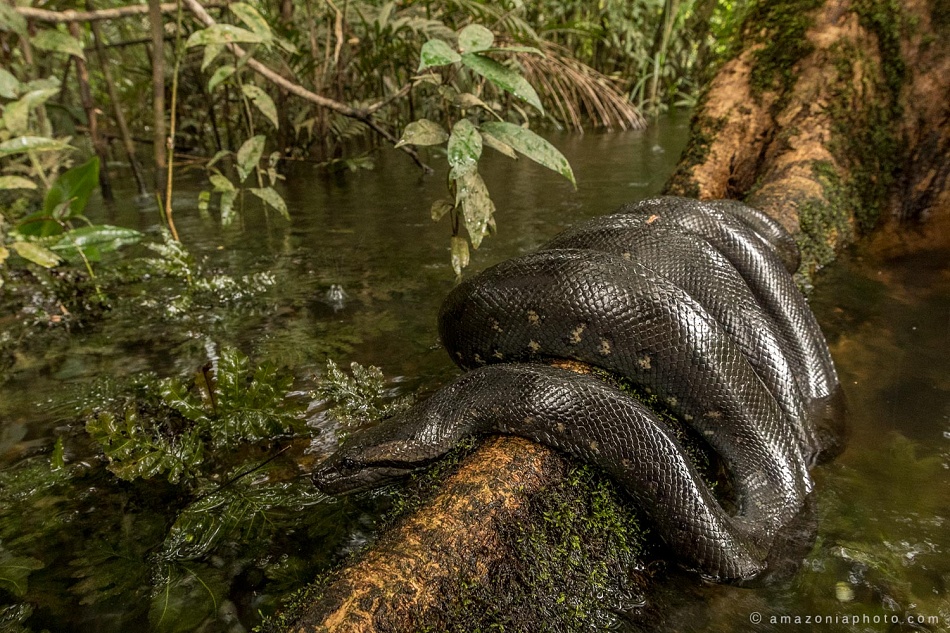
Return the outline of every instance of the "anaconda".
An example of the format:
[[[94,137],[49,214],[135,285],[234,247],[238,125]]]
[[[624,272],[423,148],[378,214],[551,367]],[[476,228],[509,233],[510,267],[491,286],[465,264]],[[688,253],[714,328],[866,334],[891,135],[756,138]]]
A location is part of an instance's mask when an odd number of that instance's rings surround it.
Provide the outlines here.
[[[686,565],[718,580],[743,579],[761,572],[778,533],[796,517],[813,485],[808,470],[808,458],[823,445],[813,434],[810,404],[832,396],[838,383],[821,333],[778,254],[788,240],[752,232],[756,219],[742,221],[715,206],[677,198],[659,198],[620,210],[628,219],[596,219],[561,236],[545,250],[500,263],[463,282],[448,295],[440,314],[440,334],[447,351],[467,373],[427,400],[365,433],[354,435],[314,473],[314,483],[331,493],[375,485],[423,466],[445,453],[465,434],[499,432],[524,436],[601,465],[645,505],[662,538],[676,549]],[[739,510],[730,517],[707,490],[664,425],[628,396],[592,378],[537,365],[553,358],[572,358],[616,373],[661,397],[666,405],[701,435],[728,465]],[[654,241],[647,233],[618,246],[628,228],[657,223],[668,240]],[[649,261],[665,246],[672,254]],[[677,258],[691,270],[676,271]]]

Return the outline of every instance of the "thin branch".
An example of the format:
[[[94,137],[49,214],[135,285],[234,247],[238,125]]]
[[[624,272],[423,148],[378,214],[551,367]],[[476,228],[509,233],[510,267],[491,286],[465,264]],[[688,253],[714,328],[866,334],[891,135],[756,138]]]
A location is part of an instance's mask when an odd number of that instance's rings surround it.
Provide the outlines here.
[[[315,93],[287,79],[257,60],[250,57],[247,61],[247,66],[266,79],[284,90],[316,105],[338,113],[344,116],[362,121],[388,141],[394,144],[399,141],[389,131],[382,127],[371,117],[374,110],[366,109],[357,109]],[[183,0],[186,7],[206,26],[210,27],[217,23],[197,0]],[[420,167],[429,172],[434,171],[421,160],[418,154],[413,148],[404,145],[400,148],[408,154]],[[228,49],[238,58],[243,58],[246,54],[243,48],[232,43],[227,45]]]
[[[50,23],[86,22],[115,19],[138,16],[143,16],[149,13],[148,5],[131,5],[122,7],[86,11],[77,11],[73,10],[55,11],[30,7],[15,7],[16,11],[27,19]],[[162,14],[176,12],[177,3],[164,3],[160,5]],[[214,0],[206,4],[210,7],[221,7],[226,6],[226,2]]]

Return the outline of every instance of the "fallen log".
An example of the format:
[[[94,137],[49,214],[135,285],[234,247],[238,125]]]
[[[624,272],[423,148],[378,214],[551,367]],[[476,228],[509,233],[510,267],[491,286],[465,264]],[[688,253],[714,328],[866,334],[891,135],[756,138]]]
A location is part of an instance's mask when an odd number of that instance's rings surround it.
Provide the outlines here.
[[[803,251],[802,281],[831,260],[839,249],[889,216],[917,218],[937,210],[950,211],[948,181],[950,140],[950,58],[947,54],[948,26],[936,3],[915,0],[902,3],[859,0],[785,0],[757,3],[737,39],[735,52],[713,77],[694,115],[690,142],[666,191],[703,198],[741,198],[767,212],[796,234]],[[432,499],[398,524],[355,563],[327,578],[327,584],[279,623],[275,630],[342,632],[472,630],[472,622],[452,623],[449,616],[465,612],[464,603],[490,591],[489,583],[498,582],[498,565],[517,568],[527,563],[510,557],[513,544],[524,538],[524,529],[509,522],[524,519],[517,511],[557,486],[562,492],[569,467],[553,452],[518,439],[500,437],[473,453]],[[506,630],[562,630],[549,613],[539,609],[541,625],[508,620]],[[588,507],[567,520],[574,525],[597,525],[602,517]],[[494,593],[501,613],[518,605],[502,591]],[[565,562],[573,556],[595,556],[580,544],[563,552]],[[626,585],[635,594],[638,580]]]

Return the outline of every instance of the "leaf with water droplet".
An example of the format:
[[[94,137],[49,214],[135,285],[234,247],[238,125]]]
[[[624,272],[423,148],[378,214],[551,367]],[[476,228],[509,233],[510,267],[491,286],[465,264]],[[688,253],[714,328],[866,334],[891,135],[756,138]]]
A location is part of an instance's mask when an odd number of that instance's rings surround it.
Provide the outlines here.
[[[264,41],[261,36],[251,31],[229,24],[216,24],[192,33],[185,44],[186,48],[202,45],[225,45],[231,43],[260,43]]]
[[[209,92],[214,90],[215,87],[224,81],[234,73],[236,69],[233,65],[223,65],[215,70],[208,83],[208,88]]]
[[[468,266],[470,259],[467,241],[462,237],[456,236],[452,236],[450,241],[451,247],[451,261],[452,267],[457,276],[461,276],[462,269]]]
[[[537,93],[527,80],[519,73],[488,57],[478,54],[466,54],[461,57],[462,63],[500,88],[527,102],[543,114],[544,110]]]
[[[246,141],[242,145],[237,154],[237,167],[240,179],[242,182],[258,165],[263,153],[266,137],[262,135],[257,135]]]
[[[573,172],[565,156],[546,140],[530,130],[507,122],[487,122],[480,126],[481,132],[489,134],[537,163],[562,175],[566,178],[576,187],[576,183]]]
[[[264,188],[252,188],[248,190],[263,201],[269,206],[277,210],[286,220],[290,220],[289,210],[283,198],[276,190],[270,187]]]
[[[243,94],[251,100],[254,104],[277,129],[279,126],[279,121],[275,103],[271,98],[264,90],[257,86],[252,84],[244,84],[242,87]]]
[[[431,67],[442,66],[459,62],[462,57],[455,51],[444,41],[438,39],[434,39],[426,42],[422,47],[420,53],[420,64],[416,72],[418,72]]]
[[[462,53],[474,53],[488,49],[494,41],[494,36],[492,32],[483,26],[476,24],[470,24],[462,29],[459,33],[458,37],[459,49]]]
[[[473,124],[467,119],[461,119],[453,127],[452,132],[448,140],[447,151],[448,162],[452,168],[452,177],[457,179],[475,170],[482,151],[482,141],[481,136]]]
[[[476,170],[472,170],[456,178],[457,185],[456,204],[461,207],[463,221],[473,247],[477,249],[488,230],[489,223],[494,213],[495,208],[483,179]]]
[[[228,5],[229,9],[257,35],[261,37],[263,42],[270,42],[273,38],[272,32],[266,20],[257,10],[247,3],[239,2]]]
[[[410,123],[405,128],[402,136],[395,146],[397,148],[408,144],[420,146],[439,145],[449,139],[449,135],[442,126],[428,119],[420,119]]]
[[[61,31],[54,29],[40,30],[31,40],[32,45],[37,48],[46,51],[63,53],[69,55],[75,56],[81,59],[86,60],[83,47],[79,40]]]

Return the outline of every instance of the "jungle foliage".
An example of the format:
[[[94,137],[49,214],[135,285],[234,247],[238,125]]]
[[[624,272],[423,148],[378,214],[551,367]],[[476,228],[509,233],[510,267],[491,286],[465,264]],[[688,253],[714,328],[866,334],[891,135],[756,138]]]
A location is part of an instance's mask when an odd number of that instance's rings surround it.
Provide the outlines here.
[[[328,170],[372,168],[379,140],[408,148],[412,131],[434,120],[454,135],[449,148],[449,197],[432,205],[433,217],[450,214],[452,265],[458,274],[492,225],[494,206],[482,177],[451,162],[462,147],[465,163],[478,159],[465,119],[474,124],[487,145],[514,156],[513,149],[573,180],[566,158],[526,130],[528,125],[639,127],[644,123],[638,111],[692,104],[702,76],[725,51],[722,42],[740,20],[746,3],[717,0],[611,0],[600,3],[491,3],[475,0],[381,2],[377,0],[210,4],[184,0],[173,13],[150,15],[135,6],[101,7],[60,1],[40,10],[0,7],[0,105],[0,157],[1,263],[12,255],[47,266],[59,260],[47,242],[33,239],[75,230],[86,198],[78,195],[66,211],[49,198],[57,176],[83,157],[96,153],[102,168],[92,176],[110,198],[109,169],[118,162],[131,167],[144,197],[148,191],[141,165],[144,146],[151,142],[157,199],[173,237],[179,240],[170,203],[176,166],[203,168],[209,181],[198,206],[205,211],[215,202],[224,227],[246,203],[260,204],[290,220],[290,211],[281,193],[282,166],[288,161],[316,161]],[[133,234],[113,227],[82,227],[81,239],[100,251],[133,240]],[[59,248],[87,257],[89,249],[70,247],[64,235]],[[91,11],[87,19],[63,17],[65,10]],[[98,20],[95,9],[120,12]],[[110,146],[110,139],[121,140],[124,152]],[[152,94],[154,85],[165,85],[162,93]],[[441,161],[441,155],[430,151],[425,156]],[[464,224],[469,240],[459,235]]]

